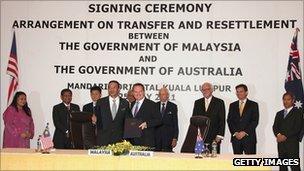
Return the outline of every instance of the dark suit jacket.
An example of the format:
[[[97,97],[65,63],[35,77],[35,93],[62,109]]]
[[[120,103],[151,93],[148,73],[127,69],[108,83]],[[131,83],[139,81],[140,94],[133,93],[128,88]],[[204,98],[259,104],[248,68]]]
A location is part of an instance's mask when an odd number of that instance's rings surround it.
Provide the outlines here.
[[[213,96],[209,105],[208,108],[207,113],[205,110],[205,99],[203,98],[196,100],[194,105],[193,112],[192,116],[202,115],[208,117],[210,120],[210,125],[209,130],[207,134],[206,139],[205,141],[208,143],[212,143],[218,134],[219,135],[224,137],[225,129],[225,108],[224,101],[221,99],[217,98]]]
[[[259,118],[259,113],[258,104],[255,102],[248,99],[247,100],[244,107],[242,117],[240,117],[239,106],[239,101],[236,101],[230,104],[229,108],[228,119],[227,118],[228,125],[231,135],[231,142],[238,141],[233,135],[236,132],[244,131],[249,135],[246,135],[246,143],[252,143],[256,144],[257,140],[256,139],[256,132],[255,130],[258,124]]]
[[[171,146],[172,140],[173,139],[178,139],[179,130],[178,126],[177,105],[169,101],[168,101],[163,115],[161,121],[162,121],[161,125],[156,127],[156,142],[158,143],[162,141],[163,143],[161,144],[166,144],[167,146]],[[161,110],[161,102],[157,102],[157,108],[158,108],[160,113],[161,113],[160,108]]]
[[[161,124],[161,115],[157,107],[156,103],[146,98],[145,98],[140,108],[137,113],[136,118],[142,121],[147,123],[147,128],[144,129],[143,132],[142,136],[138,138],[134,138],[134,145],[140,145],[152,147],[155,147],[155,127]],[[131,105],[131,109],[132,109],[135,103],[135,100]]]
[[[70,129],[68,124],[69,114],[70,114],[67,108],[64,103],[62,103],[55,105],[53,108],[52,117],[53,115],[53,122],[55,127],[55,131],[53,139],[54,147],[59,149],[68,148],[64,145],[69,141],[66,137],[66,133],[65,132]],[[70,112],[76,111],[80,111],[80,109],[78,105],[71,103],[70,106]]]
[[[303,113],[299,110],[296,108],[294,106],[284,119],[284,110],[279,111],[276,115],[275,120],[273,126],[273,132],[276,137],[278,133],[280,133],[286,136],[287,138],[285,142],[282,142],[282,144],[287,144],[291,142],[293,142],[297,143],[300,141],[301,131],[303,124]]]
[[[112,117],[110,104],[109,100],[109,96],[103,98],[98,100],[96,106],[97,128],[97,145],[102,145],[102,146],[122,141],[123,140],[124,126],[125,118],[130,117],[132,117],[130,113],[129,107],[129,103],[124,99],[120,97],[117,113],[114,119]]]
[[[96,137],[95,132],[96,126],[90,122],[84,124],[84,128],[83,143],[86,149],[88,149],[94,147],[96,144]],[[83,106],[83,112],[87,112],[92,114],[95,113],[96,106],[94,110],[93,107],[93,102],[92,102]]]

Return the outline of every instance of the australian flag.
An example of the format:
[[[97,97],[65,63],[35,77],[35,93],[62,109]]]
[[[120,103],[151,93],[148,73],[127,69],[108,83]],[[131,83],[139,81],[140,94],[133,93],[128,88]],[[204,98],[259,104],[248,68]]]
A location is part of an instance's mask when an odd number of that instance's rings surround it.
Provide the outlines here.
[[[298,29],[297,29],[293,37],[291,44],[289,58],[287,69],[287,72],[285,82],[285,90],[294,94],[295,96],[295,107],[296,107],[303,110],[304,95],[302,81],[301,75],[301,71],[299,66],[300,60],[299,52],[297,46]]]
[[[204,144],[203,140],[201,136],[200,130],[198,127],[198,132],[196,141],[195,150],[194,148],[195,154],[199,155],[200,154],[201,154],[204,149]]]
[[[295,96],[295,101],[294,106],[303,111],[304,111],[303,109],[304,95],[302,82],[301,71],[299,66],[300,60],[299,52],[297,46],[297,40],[299,29],[297,28],[293,37],[290,48],[289,61],[288,60],[287,72],[285,82],[285,90],[294,94]],[[303,126],[299,139],[301,141],[303,137],[304,133],[304,126]]]

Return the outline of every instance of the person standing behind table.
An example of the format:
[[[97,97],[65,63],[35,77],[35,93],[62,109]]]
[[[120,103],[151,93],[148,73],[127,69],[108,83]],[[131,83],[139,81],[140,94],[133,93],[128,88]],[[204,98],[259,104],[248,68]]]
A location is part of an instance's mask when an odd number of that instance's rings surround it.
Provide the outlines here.
[[[145,92],[143,84],[139,83],[137,83],[133,85],[132,89],[135,100],[131,105],[132,107],[132,112],[133,118],[135,118],[141,121],[142,122],[139,127],[139,128],[143,130],[142,136],[137,138],[134,138],[133,141],[134,145],[138,145],[147,146],[153,148],[155,148],[155,127],[161,124],[161,116],[158,108],[155,102],[146,98],[145,96]]]
[[[135,102],[135,100],[132,90],[129,90],[127,93],[127,98],[126,99],[129,103],[129,108],[131,108],[131,104],[134,100]]]
[[[278,153],[278,157],[281,158],[299,158],[299,143],[301,135],[301,129],[304,123],[303,122],[303,111],[297,109],[294,105],[295,98],[293,94],[289,92],[285,92],[282,99],[283,101],[284,109],[278,112],[277,112],[273,126],[273,132],[276,137],[277,143]],[[300,164],[296,166],[291,166],[292,171],[300,171]],[[287,166],[280,166],[280,171],[287,171]]]
[[[101,98],[102,95],[101,88],[97,86],[93,86],[90,90],[90,96],[92,100],[92,102],[87,104],[83,106],[83,112],[87,112],[94,115],[92,115],[92,121],[94,122],[85,123],[84,126],[84,137],[83,141],[85,149],[88,149],[94,147],[96,144],[96,126],[95,121],[96,123],[96,117],[95,113],[96,109],[96,105],[97,101]]]
[[[61,91],[61,95],[60,97],[62,101],[62,102],[54,106],[53,109],[52,113],[53,121],[55,127],[55,131],[53,139],[54,147],[54,148],[61,149],[69,149],[73,148],[73,144],[71,143],[70,120],[70,116],[71,112],[81,111],[80,110],[79,106],[76,104],[71,103],[72,99],[72,91],[69,89],[64,89]]]
[[[162,119],[162,123],[161,125],[156,127],[156,137],[155,135],[156,141],[156,151],[160,151],[171,152],[174,147],[176,147],[178,138],[179,131],[178,124],[178,117],[177,113],[178,113],[177,105],[169,101],[169,92],[167,88],[161,88],[159,91],[159,95],[160,101],[156,103],[159,110],[161,114]]]
[[[120,82],[113,80],[108,83],[108,96],[100,99],[97,102],[96,108],[97,126],[97,145],[101,146],[105,146],[114,143],[123,141],[124,125],[126,117],[131,117],[128,102],[123,98],[119,97],[119,93],[121,88]]]
[[[206,82],[202,84],[201,91],[204,97],[195,101],[192,116],[196,116],[200,115],[208,117],[210,120],[210,125],[209,130],[207,134],[205,142],[210,144],[209,145],[208,147],[210,151],[212,150],[212,146],[211,145],[214,140],[218,144],[217,147],[217,153],[220,153],[220,146],[221,142],[224,138],[225,128],[225,108],[224,101],[212,95],[213,91],[213,87],[211,83]]]
[[[28,105],[25,92],[20,91],[15,94],[12,102],[8,108],[7,108],[3,114],[4,125],[3,144],[3,148],[30,148],[30,139],[32,139],[34,135],[34,125],[30,108],[29,109]]]
[[[259,110],[257,102],[252,101],[247,98],[248,90],[247,86],[243,84],[236,85],[236,95],[238,100],[230,104],[229,109],[228,117],[227,121],[231,135],[231,140],[233,148],[234,154],[256,154],[256,145],[257,141],[256,134],[256,128],[258,124],[259,118]]]

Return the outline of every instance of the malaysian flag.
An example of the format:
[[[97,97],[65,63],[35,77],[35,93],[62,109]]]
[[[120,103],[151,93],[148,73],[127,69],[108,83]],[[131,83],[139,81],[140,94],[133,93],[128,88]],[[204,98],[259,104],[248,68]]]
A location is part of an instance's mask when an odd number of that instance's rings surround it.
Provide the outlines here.
[[[194,147],[195,154],[201,154],[204,149],[204,143],[202,138],[201,135],[200,129],[198,127],[198,132],[196,142],[195,149]]]
[[[302,81],[301,75],[301,71],[299,65],[300,59],[299,52],[297,46],[297,41],[298,33],[299,29],[297,28],[293,37],[290,48],[289,61],[288,60],[287,72],[285,82],[285,90],[294,94],[295,96],[295,107],[303,109],[304,95]]]
[[[16,42],[15,33],[14,31],[13,38],[10,55],[9,57],[7,70],[7,74],[11,76],[11,81],[9,86],[7,99],[7,103],[8,105],[10,101],[18,86],[18,66],[17,53]]]
[[[42,136],[40,139],[41,145],[41,147],[43,150],[53,148],[54,145],[51,137],[50,136],[46,137]]]

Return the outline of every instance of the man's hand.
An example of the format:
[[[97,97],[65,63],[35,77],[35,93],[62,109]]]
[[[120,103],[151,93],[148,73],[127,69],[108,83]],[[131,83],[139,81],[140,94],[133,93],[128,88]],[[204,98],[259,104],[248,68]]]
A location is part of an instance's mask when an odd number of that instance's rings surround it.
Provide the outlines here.
[[[243,131],[241,131],[240,133],[239,131],[240,139],[241,139],[247,135],[247,133]]]
[[[279,133],[277,136],[277,142],[282,142],[286,141],[287,137],[284,135]]]
[[[171,144],[172,148],[175,148],[177,144],[177,139],[172,139],[172,143]]]
[[[97,118],[95,114],[93,114],[91,118],[93,124],[96,124],[97,120]]]
[[[246,132],[242,131],[241,132],[237,132],[235,133],[235,137],[239,140],[241,140],[245,135],[246,137]]]
[[[142,130],[146,128],[147,128],[147,124],[148,123],[144,122],[138,127],[141,128]]]
[[[222,139],[221,138],[217,136],[215,139],[216,143],[220,143]]]

